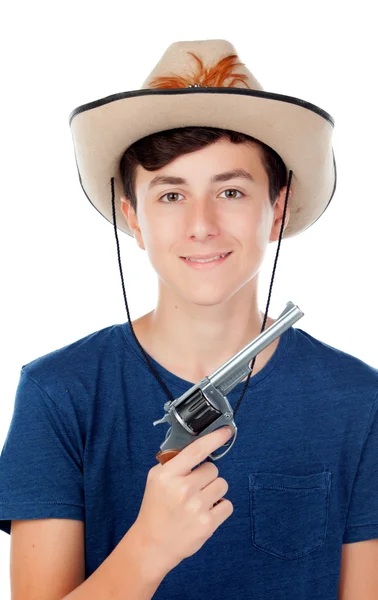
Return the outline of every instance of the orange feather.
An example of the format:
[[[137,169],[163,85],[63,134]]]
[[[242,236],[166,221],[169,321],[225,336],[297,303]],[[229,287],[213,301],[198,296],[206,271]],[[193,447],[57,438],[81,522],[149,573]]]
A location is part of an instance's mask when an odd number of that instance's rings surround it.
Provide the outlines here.
[[[155,78],[149,85],[150,88],[158,89],[169,88],[185,88],[198,83],[202,87],[233,87],[234,81],[240,81],[245,84],[247,88],[251,89],[245,80],[247,75],[232,73],[233,67],[244,64],[240,62],[235,62],[237,55],[230,55],[218,61],[218,63],[212,67],[205,68],[201,59],[191,52],[187,52],[195,58],[198,63],[198,73],[193,72],[186,76],[168,76]],[[225,80],[231,77],[233,78],[229,85],[225,84]]]

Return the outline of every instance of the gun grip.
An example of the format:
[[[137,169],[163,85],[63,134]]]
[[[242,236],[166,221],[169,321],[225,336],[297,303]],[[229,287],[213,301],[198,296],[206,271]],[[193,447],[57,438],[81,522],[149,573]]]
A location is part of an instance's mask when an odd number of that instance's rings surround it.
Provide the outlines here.
[[[176,450],[172,449],[174,450],[167,450],[163,451],[161,450],[157,453],[156,458],[161,464],[165,464],[165,463],[173,458],[178,454],[179,454],[180,450]]]

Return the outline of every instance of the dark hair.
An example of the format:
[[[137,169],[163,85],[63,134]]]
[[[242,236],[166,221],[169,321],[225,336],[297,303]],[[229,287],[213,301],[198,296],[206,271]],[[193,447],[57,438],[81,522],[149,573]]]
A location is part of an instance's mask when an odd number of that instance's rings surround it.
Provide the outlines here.
[[[198,150],[224,137],[236,144],[250,142],[259,146],[262,162],[266,170],[269,180],[269,191],[270,201],[273,206],[280,191],[287,183],[287,171],[284,163],[280,156],[270,147],[264,143],[248,135],[231,130],[212,127],[205,127],[194,126],[190,127],[176,128],[162,131],[146,136],[132,144],[124,153],[120,162],[120,171],[125,195],[129,200],[136,213],[137,201],[135,191],[135,177],[136,167],[139,163],[144,169],[152,171],[160,169],[181,155]]]

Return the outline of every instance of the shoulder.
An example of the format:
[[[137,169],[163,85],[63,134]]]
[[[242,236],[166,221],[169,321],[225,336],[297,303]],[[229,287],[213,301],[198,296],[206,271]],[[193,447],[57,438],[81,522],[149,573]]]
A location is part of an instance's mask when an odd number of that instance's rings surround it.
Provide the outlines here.
[[[338,388],[344,388],[346,393],[351,389],[354,393],[359,392],[364,394],[368,393],[371,399],[375,400],[378,394],[378,369],[359,358],[337,347],[330,345],[299,328],[295,328],[295,340],[294,351],[297,357],[297,363],[301,369],[305,369],[306,375],[316,379],[320,379],[328,386],[334,386]]]
[[[87,381],[98,379],[98,373],[106,370],[107,364],[116,358],[124,347],[124,336],[121,324],[115,324],[89,334],[64,346],[53,350],[37,358],[22,366],[21,373],[26,376],[49,394],[50,390],[56,393],[60,385],[67,387],[68,383],[78,385],[87,388]]]

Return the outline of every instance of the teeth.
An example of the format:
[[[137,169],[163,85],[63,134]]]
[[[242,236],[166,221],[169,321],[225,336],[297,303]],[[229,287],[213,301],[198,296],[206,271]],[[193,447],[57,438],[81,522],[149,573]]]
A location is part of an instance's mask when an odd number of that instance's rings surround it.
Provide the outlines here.
[[[222,257],[222,258],[226,256],[227,253],[222,255],[217,256],[207,259],[202,259],[186,258],[186,260],[194,262],[202,262],[200,263],[210,262],[216,260],[217,260]]]

